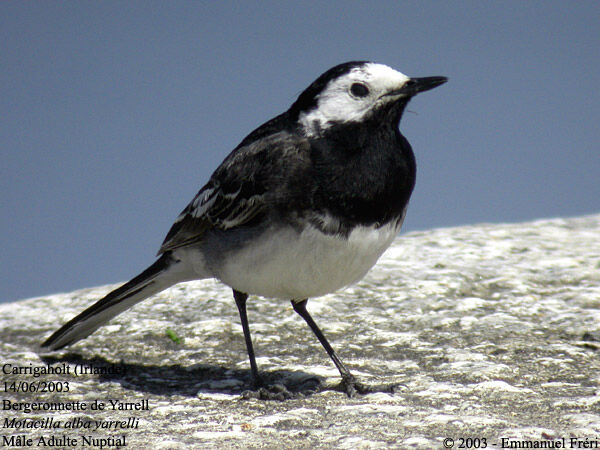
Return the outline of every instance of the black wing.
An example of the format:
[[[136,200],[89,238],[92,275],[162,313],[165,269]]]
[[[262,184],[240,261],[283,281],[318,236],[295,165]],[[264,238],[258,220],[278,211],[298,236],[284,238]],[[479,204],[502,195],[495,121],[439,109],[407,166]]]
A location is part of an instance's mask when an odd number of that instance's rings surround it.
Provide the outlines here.
[[[277,208],[286,206],[281,204],[281,199],[289,198],[288,193],[306,188],[302,184],[302,172],[306,169],[309,159],[309,144],[306,139],[290,132],[281,131],[253,140],[246,139],[220,165],[207,183],[181,213],[168,233],[160,249],[158,254],[201,241],[208,230],[212,229],[227,230],[243,226]]]

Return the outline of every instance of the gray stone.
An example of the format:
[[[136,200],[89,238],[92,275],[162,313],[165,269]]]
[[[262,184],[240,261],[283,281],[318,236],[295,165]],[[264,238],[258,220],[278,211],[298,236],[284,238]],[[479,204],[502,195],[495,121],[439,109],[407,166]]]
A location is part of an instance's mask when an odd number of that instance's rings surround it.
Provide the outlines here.
[[[501,448],[503,439],[541,441],[548,439],[576,438],[600,441],[600,215],[505,225],[480,225],[413,233],[401,236],[362,282],[345,290],[309,301],[308,308],[348,367],[366,384],[398,384],[394,393],[374,393],[351,398],[336,390],[339,379],[337,371],[305,323],[292,310],[289,302],[250,297],[249,316],[260,370],[271,383],[287,386],[293,397],[282,401],[264,401],[242,394],[250,386],[248,364],[241,327],[230,289],[212,280],[180,284],[134,307],[71,348],[55,353],[39,353],[37,345],[56,328],[116,286],[107,286],[0,305],[0,350],[3,373],[15,369],[25,372],[51,364],[52,368],[68,367],[71,374],[2,374],[1,435],[31,438],[35,447],[41,437],[74,438],[80,446],[85,436],[108,439],[124,436],[128,448],[443,448],[444,438],[452,438],[457,449],[461,438],[486,439],[487,448]],[[8,409],[34,402],[40,408],[65,405],[75,401],[86,402],[86,411],[30,412]],[[143,407],[147,399],[148,410],[113,410],[109,399]],[[38,423],[36,419],[59,421],[59,428],[17,428]],[[74,375],[83,366],[110,373]],[[105,410],[89,410],[95,401],[105,402]],[[93,429],[76,428],[87,422]]]

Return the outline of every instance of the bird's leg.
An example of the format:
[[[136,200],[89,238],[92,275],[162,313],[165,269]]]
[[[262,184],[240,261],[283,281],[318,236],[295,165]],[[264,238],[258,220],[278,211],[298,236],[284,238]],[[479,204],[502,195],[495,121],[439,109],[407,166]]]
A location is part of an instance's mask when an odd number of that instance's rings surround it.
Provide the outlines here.
[[[306,308],[307,299],[300,301],[291,301],[294,311],[300,315],[304,319],[325,349],[339,371],[342,378],[342,383],[348,396],[351,397],[356,394],[357,391],[361,393],[366,389],[359,383],[346,367],[337,355],[318,326],[314,321]]]
[[[250,363],[253,381],[253,388],[257,391],[246,391],[242,394],[244,398],[256,398],[266,400],[283,400],[295,397],[283,384],[266,385],[264,381],[259,375],[252,342],[250,333],[246,307],[246,303],[248,294],[233,290],[234,298],[239,311],[240,316]]]
[[[248,294],[233,290],[234,297],[239,313],[243,330],[246,345],[249,358],[254,385],[258,386],[261,382],[258,372],[256,360],[251,337],[247,315],[246,304]]]

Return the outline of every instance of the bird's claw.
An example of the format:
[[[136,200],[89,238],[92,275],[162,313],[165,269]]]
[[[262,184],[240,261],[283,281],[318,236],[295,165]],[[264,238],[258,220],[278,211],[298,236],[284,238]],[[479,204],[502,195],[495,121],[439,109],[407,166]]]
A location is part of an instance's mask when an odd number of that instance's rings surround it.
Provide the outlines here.
[[[289,391],[285,385],[278,383],[269,385],[265,385],[261,383],[259,388],[256,384],[254,389],[245,391],[241,394],[243,399],[275,400],[282,401],[296,397],[293,393]]]
[[[353,376],[343,377],[338,389],[347,394],[349,398],[353,398],[359,395],[364,395],[372,393],[388,393],[393,394],[399,391],[404,385],[397,383],[390,384],[370,385],[365,384],[358,381]]]

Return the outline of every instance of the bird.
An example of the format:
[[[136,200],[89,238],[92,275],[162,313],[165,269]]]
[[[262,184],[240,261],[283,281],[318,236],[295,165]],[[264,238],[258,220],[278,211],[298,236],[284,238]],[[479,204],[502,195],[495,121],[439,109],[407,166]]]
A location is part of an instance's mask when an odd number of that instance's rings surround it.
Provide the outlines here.
[[[287,110],[261,125],[244,138],[220,164],[206,183],[176,219],[159,249],[156,261],[138,275],[101,299],[62,326],[42,344],[42,348],[57,350],[83,339],[114,317],[141,301],[179,282],[215,278],[231,288],[241,321],[254,387],[263,383],[258,370],[247,316],[246,303],[250,295],[291,301],[293,310],[303,318],[320,342],[340,373],[342,390],[351,396],[366,390],[343,363],[307,310],[308,299],[335,292],[362,279],[396,237],[404,220],[416,177],[416,162],[411,146],[398,127],[408,102],[416,95],[446,83],[446,76],[410,77],[386,65],[368,61],[350,61],[335,66],[323,73],[302,92]]]

